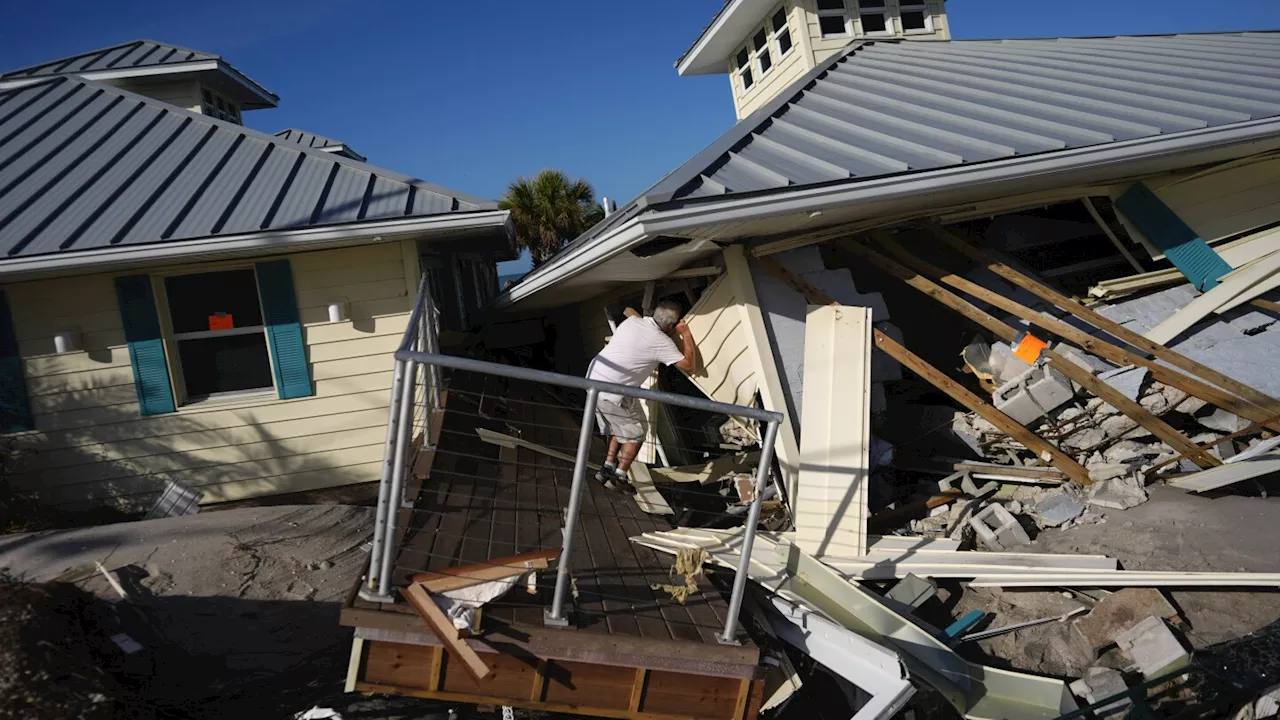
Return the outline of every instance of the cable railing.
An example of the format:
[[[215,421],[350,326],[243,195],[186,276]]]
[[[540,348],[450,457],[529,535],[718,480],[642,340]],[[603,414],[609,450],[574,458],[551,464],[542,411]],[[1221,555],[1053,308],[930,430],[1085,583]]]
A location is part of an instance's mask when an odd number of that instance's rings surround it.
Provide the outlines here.
[[[402,509],[412,510],[415,498],[406,497],[412,449],[418,437],[420,451],[440,451],[432,445],[431,417],[438,404],[443,369],[586,392],[574,445],[562,444],[564,459],[573,461],[572,477],[563,511],[560,553],[549,608],[544,608],[543,622],[550,627],[568,627],[567,597],[573,592],[570,569],[581,518],[593,516],[582,508],[600,394],[609,394],[753,421],[761,428],[759,438],[760,451],[750,493],[744,493],[750,505],[729,508],[735,522],[741,522],[741,510],[746,512],[742,559],[735,575],[722,630],[717,636],[724,643],[735,643],[754,539],[768,491],[776,438],[782,417],[781,413],[651,389],[641,388],[464,357],[444,355],[439,346],[439,317],[424,275],[404,337],[395,354],[394,375],[369,570],[359,596],[373,602],[392,602],[398,543]],[[499,511],[520,505],[510,500],[486,499],[486,505]],[[529,402],[563,410],[563,405]],[[493,460],[482,457],[469,458],[472,462]],[[476,416],[484,416],[477,401]],[[466,459],[468,453],[449,451]]]

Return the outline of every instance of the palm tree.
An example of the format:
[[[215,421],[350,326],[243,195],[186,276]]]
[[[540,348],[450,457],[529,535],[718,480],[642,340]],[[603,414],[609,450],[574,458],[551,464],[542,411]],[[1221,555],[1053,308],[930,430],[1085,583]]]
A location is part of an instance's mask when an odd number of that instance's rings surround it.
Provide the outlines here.
[[[595,202],[595,191],[584,179],[572,180],[562,171],[547,168],[532,178],[520,177],[511,183],[500,203],[502,209],[509,210],[516,230],[516,243],[518,248],[529,250],[535,266],[545,262],[566,244],[602,219],[605,211]]]

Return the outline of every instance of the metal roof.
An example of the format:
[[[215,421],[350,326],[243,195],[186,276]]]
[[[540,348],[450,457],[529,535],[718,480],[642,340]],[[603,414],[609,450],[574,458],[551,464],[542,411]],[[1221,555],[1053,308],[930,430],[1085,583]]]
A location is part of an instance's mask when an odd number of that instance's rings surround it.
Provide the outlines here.
[[[645,193],[656,201],[714,196],[863,179],[1101,144],[1217,126],[1280,115],[1280,32],[1052,39],[924,42],[864,42],[818,69]]]
[[[179,240],[496,209],[496,204],[331,153],[327,153],[83,78],[66,75],[0,92],[0,260]]]
[[[65,75],[121,76],[152,74],[156,71],[189,69],[196,64],[213,64],[271,101],[270,106],[278,102],[278,97],[234,68],[219,55],[145,39],[116,45],[1,73],[0,82],[35,79]]]
[[[294,128],[290,128],[275,133],[276,137],[318,150],[335,153],[360,161],[366,161],[365,157],[352,149],[346,143],[326,137],[307,132]]]

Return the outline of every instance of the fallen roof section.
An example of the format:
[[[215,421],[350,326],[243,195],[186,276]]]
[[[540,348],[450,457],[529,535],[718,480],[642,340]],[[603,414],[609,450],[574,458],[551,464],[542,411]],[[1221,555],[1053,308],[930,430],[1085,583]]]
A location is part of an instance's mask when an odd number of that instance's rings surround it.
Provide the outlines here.
[[[505,215],[496,204],[364,163],[306,147],[107,85],[64,75],[0,93],[0,272],[21,265],[20,260],[54,260],[49,265],[91,262],[72,258],[77,254],[110,250],[151,251],[159,244],[203,238],[221,239],[340,226],[350,228],[376,222],[489,212]]]

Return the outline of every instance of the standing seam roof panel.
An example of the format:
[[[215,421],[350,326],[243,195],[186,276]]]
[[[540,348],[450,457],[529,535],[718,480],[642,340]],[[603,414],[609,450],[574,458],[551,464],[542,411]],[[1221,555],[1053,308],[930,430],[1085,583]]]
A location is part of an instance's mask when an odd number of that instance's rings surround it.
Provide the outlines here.
[[[774,169],[794,183],[803,184],[822,182],[839,179],[847,179],[850,175],[848,170],[833,166],[817,157],[809,156],[787,146],[761,136],[754,136],[750,143],[737,152],[738,156]]]
[[[334,166],[332,161],[327,162],[307,154],[298,169],[294,182],[290,184],[280,205],[267,227],[274,228],[287,228],[303,226],[308,224],[331,173]]]
[[[351,222],[357,220],[363,202],[365,190],[368,184],[369,174],[337,164],[338,170],[324,204],[316,218],[317,223],[330,223]]]
[[[448,198],[430,190],[418,189],[414,192],[413,205],[410,211],[415,214],[433,214],[449,212],[453,207],[452,198]]]
[[[1235,73],[1240,66],[1236,63],[1216,58],[1188,57],[1186,53],[1173,51],[1161,52],[1156,48],[1114,47],[1109,46],[1081,45],[1077,47],[1047,48],[1050,54],[1060,54],[1069,60],[1073,58],[1091,57],[1108,60],[1116,64],[1133,63],[1150,63],[1158,67],[1185,69],[1198,69],[1230,74]]]
[[[214,234],[214,227],[228,207],[268,144],[253,138],[246,137],[232,152],[231,156],[214,177],[213,181],[203,195],[174,231],[172,238],[200,237]],[[214,166],[200,169],[207,175],[212,172]]]
[[[34,172],[43,167],[57,148],[78,141],[87,141],[92,138],[87,120],[122,104],[119,98],[104,94],[98,94],[80,108],[75,115],[49,122],[48,128],[32,128],[26,132],[32,137],[23,137],[23,144],[11,143],[5,148],[0,148],[0,204],[4,198],[3,188],[12,182],[19,181],[23,183],[31,182]]]
[[[14,111],[6,114],[0,109],[0,148],[4,147],[18,135],[28,130],[42,118],[54,113],[56,117],[63,117],[75,106],[77,97],[86,97],[90,94],[82,88],[69,86],[57,88],[39,102],[17,107]]]
[[[843,119],[844,103],[835,102],[811,93],[803,102],[789,109],[784,117],[800,127],[824,133],[884,156],[899,158],[912,168],[933,167],[946,164],[956,164],[965,161],[962,156],[934,147],[912,143],[906,139],[875,130]]]
[[[881,155],[791,123],[785,115],[774,120],[770,126],[770,136],[778,140],[780,144],[791,146],[816,157],[823,157],[829,162],[843,168],[852,176],[875,175],[909,170],[908,164],[894,158]]]
[[[253,232],[263,229],[262,225],[294,165],[300,157],[299,153],[263,143],[263,152],[269,152],[259,170],[249,180],[249,184],[238,198],[233,197],[231,201],[235,204],[218,232],[230,234]],[[254,154],[255,166],[261,159],[261,155]]]
[[[155,199],[149,209],[117,242],[121,244],[130,244],[136,242],[149,242],[159,238],[182,210],[190,196],[200,187],[208,172],[208,168],[216,164],[234,141],[235,135],[215,132],[191,161]]]
[[[366,220],[400,217],[404,215],[408,199],[409,187],[395,183],[384,177],[377,176],[373,187],[365,216]]]

